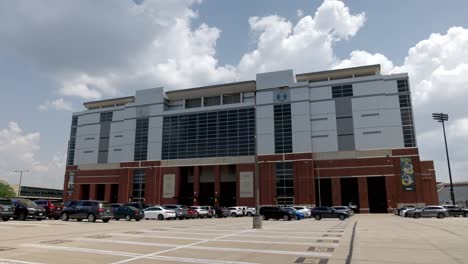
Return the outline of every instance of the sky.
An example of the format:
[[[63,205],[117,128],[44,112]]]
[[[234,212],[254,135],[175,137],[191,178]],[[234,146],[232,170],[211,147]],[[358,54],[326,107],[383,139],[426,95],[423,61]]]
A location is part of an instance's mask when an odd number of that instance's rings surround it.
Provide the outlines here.
[[[468,111],[465,106],[468,95],[468,15],[468,0],[453,0],[447,3],[435,0],[391,1],[359,0],[340,1],[336,0],[246,0],[234,1],[212,0],[105,0],[101,1],[85,0],[0,1],[0,178],[16,185],[20,175],[13,171],[21,169],[30,170],[23,175],[23,185],[62,188],[66,154],[72,113],[84,110],[83,102],[121,96],[133,95],[135,90],[163,86],[170,90],[253,79],[258,72],[291,69],[296,73],[300,73],[380,63],[384,74],[407,72],[410,77],[418,145],[422,160],[435,160],[437,181],[448,182],[448,173],[441,126],[430,117],[433,112],[448,112],[447,135],[454,181],[468,181]]]

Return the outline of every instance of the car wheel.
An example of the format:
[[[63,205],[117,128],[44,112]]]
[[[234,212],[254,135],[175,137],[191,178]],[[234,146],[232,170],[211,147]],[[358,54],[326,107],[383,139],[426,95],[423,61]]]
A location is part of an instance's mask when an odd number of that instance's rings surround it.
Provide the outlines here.
[[[78,220],[76,221],[80,222],[84,219],[79,218],[75,220]]]
[[[446,216],[442,213],[439,213],[437,216],[437,218],[442,219]]]
[[[295,220],[301,220],[298,218],[300,217],[296,215],[295,218]]]
[[[96,219],[95,215],[91,213],[92,214],[89,214],[87,218],[88,222],[95,222],[96,220]]]
[[[161,214],[159,214],[157,218],[159,219],[157,220],[164,220],[164,216]]]
[[[119,218],[115,218],[116,221],[119,221],[121,219]]]
[[[281,218],[285,221],[289,221],[290,219],[291,218],[287,215],[285,215]]]
[[[55,220],[59,220],[61,218],[58,216],[54,216],[53,219]]]
[[[413,217],[416,219],[420,218],[422,216],[418,213],[416,213],[416,215],[415,213]]]
[[[136,222],[137,220],[137,222],[141,220],[142,219],[135,219]]]
[[[131,216],[130,215],[126,215],[125,220],[127,221],[131,221]]]
[[[20,213],[18,216],[18,220],[21,221],[25,221],[26,219],[26,215],[24,213]]]
[[[61,220],[64,221],[68,221],[69,219],[69,217],[67,213],[63,213],[61,216]]]
[[[42,221],[44,219],[40,218],[37,218],[36,221]]]
[[[463,215],[464,217],[468,217],[468,213],[466,211]]]
[[[236,217],[237,216],[236,213],[231,213],[232,218],[233,217]]]
[[[111,220],[108,218],[107,219],[103,219],[101,220],[105,223],[107,223]]]
[[[251,217],[253,215],[251,214],[253,213],[249,212],[248,211],[247,216]]]
[[[345,216],[343,215],[339,215],[339,219],[341,220],[345,220]]]
[[[315,220],[321,220],[321,215],[315,215],[314,219],[315,217]]]
[[[1,219],[4,221],[8,221],[10,219],[7,217]]]

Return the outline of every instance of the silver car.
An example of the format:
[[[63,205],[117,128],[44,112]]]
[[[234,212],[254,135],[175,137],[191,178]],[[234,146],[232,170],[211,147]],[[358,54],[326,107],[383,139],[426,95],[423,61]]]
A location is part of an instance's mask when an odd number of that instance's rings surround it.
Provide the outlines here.
[[[423,217],[434,217],[441,218],[448,217],[449,215],[448,210],[441,206],[427,206],[421,209],[415,209],[408,212],[407,211],[408,217],[418,218]]]

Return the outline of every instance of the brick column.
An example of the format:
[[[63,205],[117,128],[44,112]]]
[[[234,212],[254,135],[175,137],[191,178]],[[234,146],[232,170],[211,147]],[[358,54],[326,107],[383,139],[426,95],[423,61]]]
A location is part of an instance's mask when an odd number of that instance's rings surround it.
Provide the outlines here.
[[[217,206],[219,206],[219,202],[221,185],[221,167],[220,165],[216,165],[215,167],[214,165],[214,174],[215,182],[214,187],[215,201],[214,205]]]
[[[89,200],[95,200],[96,198],[96,184],[90,184],[89,195]]]
[[[193,205],[199,205],[198,196],[199,196],[200,178],[200,168],[199,166],[195,166],[194,169],[194,177],[193,184],[194,200]]]
[[[359,212],[362,213],[368,213],[370,212],[368,200],[368,196],[367,179],[366,177],[359,177],[358,179],[359,199]]]
[[[333,178],[331,179],[332,191],[332,202],[333,206],[337,206],[342,205],[341,196],[341,187],[340,178]]]
[[[104,200],[108,202],[111,202],[111,184],[105,184],[105,194],[104,198],[105,196]]]
[[[118,199],[119,203],[127,203],[129,198],[132,194],[133,188],[133,170],[131,169],[122,169],[120,174],[119,183],[119,197]]]

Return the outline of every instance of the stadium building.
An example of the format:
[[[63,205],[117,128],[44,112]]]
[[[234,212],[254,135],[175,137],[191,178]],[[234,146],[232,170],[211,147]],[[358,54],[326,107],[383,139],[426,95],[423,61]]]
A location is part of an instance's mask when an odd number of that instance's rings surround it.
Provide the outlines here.
[[[253,206],[255,202],[255,164],[258,159],[260,204],[340,205],[357,204],[361,212],[386,212],[404,203],[437,204],[438,200],[433,162],[420,160],[416,139],[408,74],[381,75],[379,64],[361,67],[297,74],[290,70],[256,74],[255,80],[168,91],[163,88],[140,90],[133,96],[84,103],[85,110],[74,113],[72,118],[64,188],[64,200],[77,199],[97,199],[112,202],[143,201],[148,204],[171,204],[235,206],[240,205]]]

